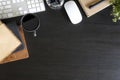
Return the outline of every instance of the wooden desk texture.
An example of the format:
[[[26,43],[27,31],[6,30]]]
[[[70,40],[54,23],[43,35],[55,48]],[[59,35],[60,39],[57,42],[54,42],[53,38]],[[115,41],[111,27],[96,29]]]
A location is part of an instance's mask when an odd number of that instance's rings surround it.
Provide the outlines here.
[[[33,33],[29,33],[25,32],[25,36],[29,53],[30,57],[28,59],[16,61],[9,63],[1,65],[0,66],[0,80],[120,80],[120,23],[113,23],[112,21],[112,17],[110,16],[111,8],[112,7],[109,7],[98,13],[89,18],[88,19],[82,10],[82,8],[78,5],[81,11],[83,16],[83,20],[80,24],[74,25],[70,22],[63,8],[60,10],[53,10],[46,6],[46,12],[38,13],[39,16],[41,21],[41,26],[37,32],[37,38],[33,37]],[[7,22],[8,22],[16,19],[10,19],[8,20],[3,20]],[[79,2],[76,0],[77,4]]]

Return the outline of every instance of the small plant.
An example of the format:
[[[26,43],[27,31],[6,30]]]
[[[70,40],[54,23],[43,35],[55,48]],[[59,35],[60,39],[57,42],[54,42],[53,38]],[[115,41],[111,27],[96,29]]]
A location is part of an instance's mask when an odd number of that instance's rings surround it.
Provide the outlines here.
[[[118,22],[116,21],[120,20],[120,0],[111,0],[110,2],[112,5],[112,11],[111,15],[113,16],[113,20],[112,18],[113,22]]]

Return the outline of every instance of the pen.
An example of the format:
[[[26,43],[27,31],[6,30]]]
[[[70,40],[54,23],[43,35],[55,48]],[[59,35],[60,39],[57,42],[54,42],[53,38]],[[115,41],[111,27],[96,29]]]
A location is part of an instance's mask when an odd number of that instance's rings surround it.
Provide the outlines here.
[[[93,2],[88,6],[90,9],[104,1],[106,0],[99,0],[95,2]]]

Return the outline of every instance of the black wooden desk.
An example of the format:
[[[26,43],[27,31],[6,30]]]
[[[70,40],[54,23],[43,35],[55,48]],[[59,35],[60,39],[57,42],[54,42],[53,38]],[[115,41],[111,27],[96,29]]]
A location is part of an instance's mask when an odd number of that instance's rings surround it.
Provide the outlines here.
[[[1,65],[0,66],[0,80],[120,80],[120,23],[113,23],[111,19],[113,18],[110,15],[111,7],[108,8],[104,10],[89,18],[86,18],[86,17],[82,11],[83,19],[83,21],[79,24],[75,25],[71,24],[71,23],[65,13],[64,9],[56,11],[50,9],[46,6],[47,9],[46,12],[38,13],[39,16],[41,21],[41,26],[39,30],[37,31],[38,37],[34,38],[32,33],[25,33],[28,49],[30,56],[30,58],[26,60],[22,60],[14,62]],[[11,19],[7,20],[3,20],[7,22],[11,20],[16,20],[14,19]],[[81,11],[83,10],[80,7]]]

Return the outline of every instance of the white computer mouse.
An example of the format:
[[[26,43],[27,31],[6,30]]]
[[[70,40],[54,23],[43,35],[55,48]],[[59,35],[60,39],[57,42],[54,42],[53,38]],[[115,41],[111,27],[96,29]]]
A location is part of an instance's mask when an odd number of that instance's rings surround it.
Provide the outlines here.
[[[68,1],[64,4],[64,6],[65,10],[70,20],[73,24],[77,24],[81,22],[82,20],[82,16],[80,11],[76,3],[72,0]]]

